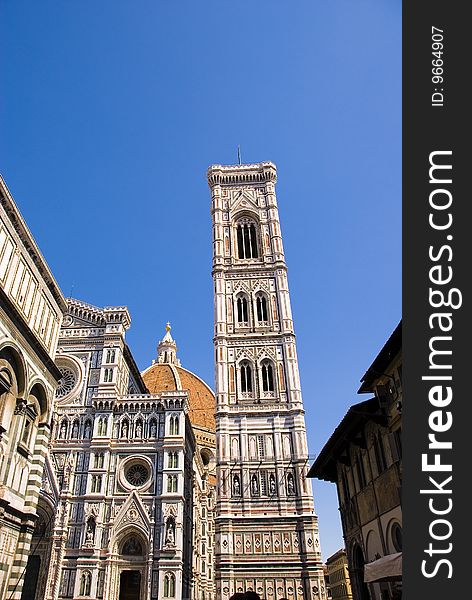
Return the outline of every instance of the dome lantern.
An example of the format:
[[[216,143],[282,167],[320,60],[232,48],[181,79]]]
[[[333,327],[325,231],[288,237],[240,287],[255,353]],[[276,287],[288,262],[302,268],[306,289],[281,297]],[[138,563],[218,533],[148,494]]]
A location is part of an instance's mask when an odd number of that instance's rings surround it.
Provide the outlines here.
[[[169,322],[167,322],[166,327],[166,332],[163,338],[159,343],[157,347],[158,354],[157,361],[158,364],[172,364],[180,367],[180,360],[176,357],[177,352],[177,348],[176,343],[172,337],[171,332],[171,326]]]

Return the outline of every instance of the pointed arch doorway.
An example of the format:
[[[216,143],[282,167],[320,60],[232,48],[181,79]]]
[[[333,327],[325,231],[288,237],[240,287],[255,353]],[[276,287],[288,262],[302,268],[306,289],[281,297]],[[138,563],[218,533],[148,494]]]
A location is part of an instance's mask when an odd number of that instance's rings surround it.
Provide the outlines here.
[[[140,600],[141,596],[141,574],[140,570],[126,569],[121,571],[120,577],[119,600]]]
[[[144,600],[146,595],[147,580],[149,575],[145,557],[147,556],[148,550],[145,540],[141,532],[134,528],[127,528],[123,535],[120,536],[117,545],[118,552],[112,566],[112,578],[115,582],[112,586],[112,590],[108,600]]]

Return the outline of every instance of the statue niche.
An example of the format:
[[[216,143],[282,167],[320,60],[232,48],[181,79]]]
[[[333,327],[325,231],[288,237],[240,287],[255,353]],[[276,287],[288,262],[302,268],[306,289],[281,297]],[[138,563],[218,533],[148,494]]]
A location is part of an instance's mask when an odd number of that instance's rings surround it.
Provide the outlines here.
[[[175,521],[173,517],[169,517],[167,520],[166,524],[165,537],[165,545],[167,546],[171,546],[171,547],[175,546]]]
[[[85,539],[85,547],[90,548],[94,546],[96,525],[94,517],[90,517],[87,522],[87,525]]]

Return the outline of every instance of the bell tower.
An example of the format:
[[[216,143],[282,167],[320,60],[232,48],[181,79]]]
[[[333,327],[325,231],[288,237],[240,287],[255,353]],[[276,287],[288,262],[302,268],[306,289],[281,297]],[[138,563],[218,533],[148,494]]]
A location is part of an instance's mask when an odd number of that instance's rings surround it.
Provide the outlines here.
[[[231,166],[212,165],[207,172],[211,195],[211,209],[213,225],[213,266],[215,327],[214,331],[217,441],[217,478],[216,541],[215,545],[217,597],[226,600],[235,592],[253,590],[267,600],[286,598],[293,600],[321,599],[326,597],[317,524],[310,481],[306,477],[308,465],[308,449],[285,259],[275,191],[276,167],[272,162]]]

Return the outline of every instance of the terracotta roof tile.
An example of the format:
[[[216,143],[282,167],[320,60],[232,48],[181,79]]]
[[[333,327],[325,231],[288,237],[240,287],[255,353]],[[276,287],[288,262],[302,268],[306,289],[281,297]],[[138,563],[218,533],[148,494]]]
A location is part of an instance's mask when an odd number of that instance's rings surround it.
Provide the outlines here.
[[[177,372],[180,379],[181,388],[175,378],[172,368],[167,364],[155,364],[143,373],[143,380],[151,393],[156,393],[164,391],[181,389],[189,391],[189,417],[192,424],[214,430],[216,429],[215,416],[215,398],[213,393],[209,387],[199,378],[196,375],[182,367],[173,367]]]

